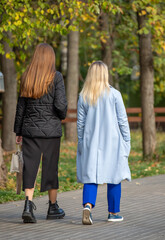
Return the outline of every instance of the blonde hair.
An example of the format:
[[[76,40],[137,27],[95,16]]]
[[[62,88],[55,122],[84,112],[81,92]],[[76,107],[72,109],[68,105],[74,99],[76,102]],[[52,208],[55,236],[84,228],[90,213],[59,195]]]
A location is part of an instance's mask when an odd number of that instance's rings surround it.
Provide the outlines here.
[[[109,82],[108,68],[106,64],[105,64],[101,61],[94,61],[89,68],[83,88],[80,94],[83,98],[83,100],[89,104],[90,105],[95,105],[97,102],[98,99],[106,89],[108,93],[110,91]]]
[[[21,81],[21,96],[25,97],[34,98],[36,99],[39,98],[49,91],[48,90],[52,85],[55,74],[55,54],[53,49],[49,44],[45,43],[40,43],[42,44],[37,45],[31,61],[29,65],[23,75]]]

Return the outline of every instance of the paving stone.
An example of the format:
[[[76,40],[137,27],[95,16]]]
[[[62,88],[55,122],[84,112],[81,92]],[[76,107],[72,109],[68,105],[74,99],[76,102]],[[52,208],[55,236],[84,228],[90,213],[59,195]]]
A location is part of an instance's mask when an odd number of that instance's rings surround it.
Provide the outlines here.
[[[65,210],[66,215],[64,219],[54,220],[46,220],[48,196],[34,199],[37,209],[35,213],[37,220],[37,224],[23,224],[22,221],[21,216],[24,204],[24,201],[20,201],[3,204],[0,204],[0,240],[17,240],[21,239],[30,240],[34,239],[35,240],[70,240],[68,239],[79,240],[101,239],[122,240],[165,240],[165,219],[164,215],[165,203],[165,175],[158,175],[160,176],[148,177],[134,180],[130,183],[123,181],[122,186],[121,213],[124,217],[124,221],[119,223],[113,223],[107,222],[107,218],[108,214],[107,209],[106,191],[107,189],[106,185],[100,185],[98,189],[98,195],[96,205],[92,212],[94,224],[91,226],[84,226],[81,221],[82,215],[82,190],[72,191],[58,194],[58,202],[61,208]]]

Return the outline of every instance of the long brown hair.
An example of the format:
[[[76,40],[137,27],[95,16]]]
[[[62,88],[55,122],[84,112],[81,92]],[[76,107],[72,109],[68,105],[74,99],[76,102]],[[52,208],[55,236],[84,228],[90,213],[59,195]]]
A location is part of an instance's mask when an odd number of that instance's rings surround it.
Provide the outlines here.
[[[30,63],[26,70],[23,74],[21,81],[21,96],[25,97],[34,98],[36,99],[39,98],[49,91],[49,89],[52,85],[55,74],[55,53],[53,49],[49,44],[45,43],[40,43],[36,48]]]

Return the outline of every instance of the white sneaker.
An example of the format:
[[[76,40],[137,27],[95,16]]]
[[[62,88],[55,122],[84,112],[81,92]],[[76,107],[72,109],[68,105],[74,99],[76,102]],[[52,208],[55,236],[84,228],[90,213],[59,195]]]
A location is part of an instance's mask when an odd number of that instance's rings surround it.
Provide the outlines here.
[[[87,206],[83,209],[83,213],[82,222],[84,225],[92,225],[93,224],[91,210],[90,211],[90,206],[89,205],[85,205]]]

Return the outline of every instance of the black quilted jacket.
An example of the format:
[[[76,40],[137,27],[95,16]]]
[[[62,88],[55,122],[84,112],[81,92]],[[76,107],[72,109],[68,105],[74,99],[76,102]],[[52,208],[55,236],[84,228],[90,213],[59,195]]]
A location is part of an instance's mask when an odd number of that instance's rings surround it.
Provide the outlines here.
[[[39,137],[46,138],[57,137],[61,137],[62,133],[61,122],[62,119],[65,119],[67,110],[67,102],[65,94],[65,89],[62,74],[56,71],[54,82],[54,84],[50,92],[38,99],[19,97],[18,100],[16,114],[15,118],[14,131],[17,136],[32,137]]]

